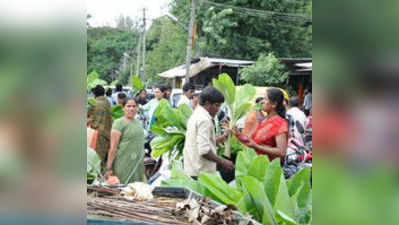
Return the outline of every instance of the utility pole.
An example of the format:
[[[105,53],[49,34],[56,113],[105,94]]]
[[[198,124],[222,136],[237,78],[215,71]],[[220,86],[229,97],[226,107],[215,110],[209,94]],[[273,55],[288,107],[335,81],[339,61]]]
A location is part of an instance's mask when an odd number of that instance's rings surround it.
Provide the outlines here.
[[[137,56],[136,72],[136,74],[139,78],[140,76],[140,66],[141,50],[141,45],[142,37],[141,37],[142,35],[140,34],[139,40],[136,48]]]
[[[189,82],[189,78],[191,62],[192,43],[193,37],[193,31],[195,16],[196,4],[196,0],[192,0],[191,5],[190,19],[188,39],[187,42],[186,61],[186,69],[185,82],[187,83]]]
[[[142,79],[144,83],[146,79],[145,69],[146,57],[146,12],[145,14],[146,9],[144,7],[143,10],[143,31],[142,38],[143,44],[142,42],[143,63],[143,67]]]

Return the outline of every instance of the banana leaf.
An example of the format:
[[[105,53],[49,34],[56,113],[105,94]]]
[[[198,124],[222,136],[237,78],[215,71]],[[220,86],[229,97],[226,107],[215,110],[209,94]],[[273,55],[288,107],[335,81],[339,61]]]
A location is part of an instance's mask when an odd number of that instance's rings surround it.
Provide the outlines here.
[[[234,103],[235,99],[236,89],[234,83],[231,78],[227,73],[223,73],[218,76],[218,79],[213,79],[213,86],[217,89],[224,95],[225,99],[227,105],[232,106]]]
[[[257,156],[255,151],[252,149],[251,149],[248,148],[243,151],[239,152],[236,160],[235,169],[235,177],[237,178],[243,176],[245,176],[249,174],[249,168],[252,163]]]
[[[281,174],[281,176],[279,188],[277,196],[275,198],[275,204],[274,208],[276,211],[280,211],[287,215],[287,216],[291,218],[295,218],[295,211],[296,205],[292,198],[290,198],[288,191],[288,190],[285,179],[283,174]]]
[[[199,179],[198,180],[201,185],[206,189],[206,194],[213,199],[221,203],[228,205],[234,205],[243,195],[239,190],[229,185],[223,180],[219,174],[215,175],[207,174],[203,173],[199,175]]]
[[[137,91],[139,91],[143,89],[144,87],[143,83],[142,82],[137,75],[132,75],[130,78],[131,83],[134,90],[135,89]]]
[[[292,197],[292,201],[296,203],[295,213],[296,217],[296,221],[301,224],[311,224],[312,220],[312,193],[311,188],[309,182],[303,184],[299,191],[293,196]]]
[[[292,218],[282,212],[278,210],[277,209],[276,215],[276,219],[278,223],[279,224],[294,225],[298,225],[298,223]]]
[[[200,194],[204,195],[204,188],[196,181],[190,177],[186,175],[185,174],[182,170],[182,166],[180,162],[176,161],[172,166],[171,173],[171,177],[169,180],[161,182],[161,186],[168,187],[180,187],[187,188]]]
[[[101,172],[101,159],[98,155],[95,150],[94,150],[89,147],[87,147],[87,182],[90,182],[97,178]]]
[[[283,173],[280,165],[280,161],[277,159],[271,162],[268,166],[266,174],[266,178],[264,183],[265,189],[265,191],[269,199],[272,206],[275,206],[276,200],[279,190],[280,184],[280,180]]]
[[[218,75],[218,79],[212,79],[213,86],[217,89],[223,94],[225,98],[225,102],[231,114],[232,118],[229,125],[230,129],[232,129],[240,118],[241,118],[251,109],[251,105],[249,102],[254,98],[256,91],[252,85],[248,84],[244,85],[244,87],[237,92],[234,83],[229,75],[225,73]],[[225,145],[225,156],[230,157],[231,155],[231,137],[229,136],[228,140]]]
[[[264,191],[264,187],[262,183],[255,178],[250,176],[245,176],[241,178],[240,178],[244,188],[245,188],[246,192],[251,196],[251,201],[252,199],[253,206],[256,210],[255,214],[253,214],[254,218],[259,221],[262,221],[263,224],[270,225],[276,225],[277,223],[274,215],[274,211],[270,202]]]
[[[150,145],[152,149],[152,154],[151,152],[152,157],[157,158],[161,156],[163,154],[167,152],[171,152],[176,149],[180,152],[178,159],[181,155],[182,151],[182,149],[177,149],[177,147],[180,143],[184,142],[184,135],[180,134],[175,134],[170,136],[172,137],[170,138],[169,138],[162,136],[155,137],[151,142]]]
[[[111,113],[112,117],[114,120],[120,118],[124,116],[123,106],[119,104],[115,106],[111,106]]]
[[[171,108],[166,100],[161,100],[159,105],[155,112],[155,114],[157,119],[153,126],[152,125],[151,131],[158,136],[158,137],[151,141],[152,155],[154,157],[158,157],[167,152],[171,152],[178,151],[177,159],[181,157],[183,152],[187,122],[192,113],[191,108],[185,104],[181,105],[176,109]]]
[[[250,165],[249,169],[248,174],[249,175],[255,178],[263,183],[265,181],[266,177],[267,167],[269,163],[269,162],[266,156],[264,155],[260,155],[255,158]]]
[[[309,183],[310,179],[310,168],[304,168],[306,169],[302,169],[295,174],[290,180],[287,180],[287,184],[289,187],[289,192],[290,196],[292,196],[297,193],[297,192],[304,184]]]
[[[98,85],[107,85],[107,83],[106,81],[99,78],[99,74],[95,71],[92,71],[87,77],[87,90],[91,90],[93,88]]]

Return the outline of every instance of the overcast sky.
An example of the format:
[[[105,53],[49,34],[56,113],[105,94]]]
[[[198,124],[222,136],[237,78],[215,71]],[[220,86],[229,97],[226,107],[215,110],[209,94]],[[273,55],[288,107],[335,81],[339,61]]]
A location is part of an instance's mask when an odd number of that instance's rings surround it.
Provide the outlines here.
[[[167,10],[168,4],[171,0],[86,0],[86,5],[87,13],[93,17],[89,21],[90,25],[95,27],[98,26],[116,26],[116,19],[122,14],[126,16],[130,16],[132,18],[142,18],[142,10],[144,6],[147,10],[146,15],[149,19],[153,19],[163,15]],[[151,21],[147,21],[148,25]]]

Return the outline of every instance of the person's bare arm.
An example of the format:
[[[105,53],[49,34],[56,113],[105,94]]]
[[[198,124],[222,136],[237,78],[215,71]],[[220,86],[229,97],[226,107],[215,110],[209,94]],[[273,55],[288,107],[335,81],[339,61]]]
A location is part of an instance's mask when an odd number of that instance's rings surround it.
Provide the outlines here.
[[[117,151],[117,147],[118,147],[121,135],[121,132],[113,129],[112,131],[111,129],[111,139],[110,148],[108,153],[107,172],[108,172],[107,175],[112,175],[112,169],[113,162],[116,156]],[[111,172],[109,172],[110,170]]]
[[[210,151],[206,154],[201,156],[208,160],[214,162],[219,165],[227,169],[233,170],[234,168],[234,164],[230,161],[226,159],[224,159],[218,156],[211,151]]]
[[[201,121],[198,125],[198,132],[196,140],[198,146],[199,154],[203,157],[208,160],[216,163],[224,167],[232,169],[234,166],[231,162],[231,161],[224,159],[216,155],[211,149],[210,137],[209,137],[211,134],[210,130],[212,130],[213,126],[207,121]]]
[[[228,137],[226,134],[224,134],[216,138],[216,145],[217,145],[226,141]]]
[[[247,145],[247,146],[255,149],[255,150],[263,152],[269,155],[275,156],[278,157],[283,157],[286,155],[287,143],[287,137],[286,133],[282,133],[276,136],[276,143],[277,147],[273,147],[265,145],[256,144],[251,138],[250,141]]]
[[[231,132],[229,126],[229,122],[227,119],[226,121],[222,123],[221,128],[224,129],[224,134],[216,138],[216,145],[217,145],[226,141],[227,141],[228,137],[228,136]]]

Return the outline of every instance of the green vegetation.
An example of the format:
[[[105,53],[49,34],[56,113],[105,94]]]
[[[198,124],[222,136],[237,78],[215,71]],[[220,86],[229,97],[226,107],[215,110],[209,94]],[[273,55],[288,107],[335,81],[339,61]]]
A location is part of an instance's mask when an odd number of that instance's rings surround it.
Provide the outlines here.
[[[272,52],[277,58],[286,57],[312,57],[312,26],[310,21],[312,16],[312,0],[289,1],[241,0],[211,0],[222,5],[213,5],[206,1],[199,5],[196,14],[196,38],[192,56],[209,56],[240,59],[261,60],[262,55]],[[134,74],[137,68],[137,50],[141,29],[139,20],[121,16],[118,20],[118,28],[104,27],[88,27],[87,44],[87,64],[88,74],[96,70],[100,78],[110,83],[116,79],[126,85],[129,80],[130,64]],[[190,0],[171,0],[169,12],[178,18],[179,23],[174,22],[166,16],[155,19],[147,32],[146,45],[146,85],[165,82],[158,74],[185,62],[187,32],[182,26],[187,26],[189,19]],[[252,11],[258,10],[297,14],[304,15],[305,20],[294,19],[278,16],[267,16],[267,12],[262,12],[260,16]],[[126,61],[127,65],[123,69],[124,53],[129,55]],[[245,10],[235,8],[245,8]]]
[[[304,169],[297,173],[294,177],[289,180],[285,180],[279,159],[269,162],[266,156],[257,156],[254,150],[248,149],[239,152],[237,159],[235,172],[236,176],[236,185],[232,186],[228,184],[218,175],[200,174],[198,181],[186,176],[177,162],[173,167],[171,179],[163,183],[162,186],[175,187],[184,187],[210,198],[223,204],[230,205],[235,205],[241,213],[249,213],[256,220],[266,225],[272,224],[277,225],[311,224],[312,220],[312,192],[310,184],[310,169]]]

